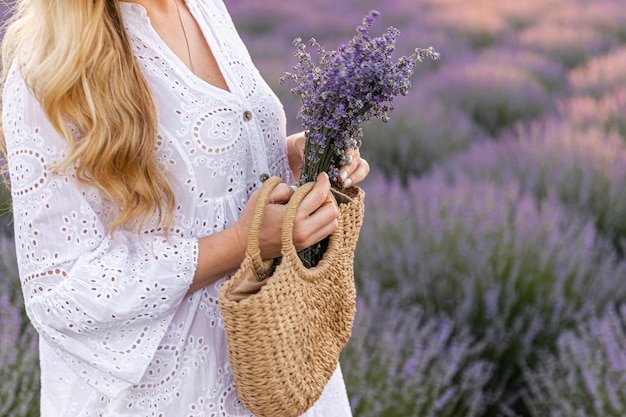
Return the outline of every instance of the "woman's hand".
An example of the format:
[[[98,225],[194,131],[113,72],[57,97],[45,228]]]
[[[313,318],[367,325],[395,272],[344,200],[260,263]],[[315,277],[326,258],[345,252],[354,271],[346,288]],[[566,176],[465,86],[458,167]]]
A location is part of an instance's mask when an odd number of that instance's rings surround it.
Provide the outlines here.
[[[359,149],[351,149],[347,149],[347,164],[340,168],[340,174],[339,181],[342,188],[348,188],[356,185],[365,179],[371,170],[369,164],[365,159],[361,158]]]
[[[252,216],[259,192],[254,192],[246,204],[239,220],[232,226],[222,231],[199,239],[198,263],[194,280],[187,293],[191,293],[217,280],[221,277],[236,270],[240,265],[244,258]],[[338,229],[338,210],[330,191],[330,183],[328,175],[318,175],[314,188],[303,200],[297,210],[294,221],[293,240],[297,250],[304,249],[322,240]],[[259,239],[262,259],[273,259],[281,255],[281,241],[282,225],[287,203],[295,191],[291,187],[283,183],[275,188],[269,197],[269,201],[265,208]],[[345,172],[345,178],[340,177],[341,184],[346,188],[361,181],[369,173],[369,164],[360,155],[357,149],[349,151],[352,156],[352,163],[341,168],[341,173]],[[302,135],[302,147],[304,143]]]
[[[330,182],[327,175],[319,175],[315,185],[311,191],[302,201],[297,209],[294,221],[293,240],[297,251],[306,248],[322,240],[334,232],[338,226],[338,210],[330,191]],[[281,256],[281,242],[282,224],[286,209],[286,203],[294,193],[293,189],[285,184],[279,184],[270,195],[268,204],[266,205],[259,235],[259,243],[262,259],[272,259]],[[259,193],[255,191],[246,205],[240,219],[235,225],[239,239],[247,240],[252,214]]]
[[[356,185],[365,179],[369,173],[370,169],[369,163],[360,156],[359,149],[347,149],[348,159],[348,164],[340,168],[340,172],[339,185],[344,188]],[[306,138],[304,132],[301,132],[291,135],[287,139],[287,150],[289,165],[297,180],[301,174],[301,167],[303,163],[303,158],[305,142]]]

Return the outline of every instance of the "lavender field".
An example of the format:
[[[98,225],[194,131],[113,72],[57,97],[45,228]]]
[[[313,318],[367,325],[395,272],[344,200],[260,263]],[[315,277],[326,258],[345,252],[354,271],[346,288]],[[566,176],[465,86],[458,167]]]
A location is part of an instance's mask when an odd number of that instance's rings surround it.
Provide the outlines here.
[[[401,30],[397,56],[413,53],[413,48],[433,46],[442,54],[442,61],[418,64],[409,96],[398,99],[390,123],[372,122],[365,126],[362,153],[372,166],[372,173],[363,186],[366,192],[366,218],[356,256],[358,311],[352,338],[341,359],[355,417],[624,417],[626,413],[626,9],[622,0],[530,0],[520,1],[474,0],[315,0],[224,0],[262,74],[284,102],[291,132],[298,130],[298,101],[278,79],[295,64],[293,39],[314,37],[329,50],[348,40],[370,8],[381,12],[372,32],[382,33],[390,24]],[[2,211],[0,231],[0,417],[37,416],[37,373],[36,336],[25,320],[11,240],[10,216]]]

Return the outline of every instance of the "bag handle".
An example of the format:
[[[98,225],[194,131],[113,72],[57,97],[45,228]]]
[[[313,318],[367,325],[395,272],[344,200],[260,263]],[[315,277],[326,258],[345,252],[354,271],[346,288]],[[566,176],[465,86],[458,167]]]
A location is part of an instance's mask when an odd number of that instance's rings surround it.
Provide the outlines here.
[[[268,268],[264,264],[264,262],[261,257],[261,253],[259,243],[260,230],[265,207],[267,204],[271,193],[277,186],[283,182],[279,177],[273,176],[264,181],[258,195],[249,230],[248,235],[247,249],[246,250],[248,255],[251,259],[259,281],[261,281]]]
[[[282,246],[281,253],[284,255],[288,253],[294,247],[293,240],[293,231],[295,220],[295,215],[298,208],[302,201],[309,193],[313,188],[316,182],[308,182],[298,187],[298,188],[287,203],[286,213],[283,219],[282,232]]]

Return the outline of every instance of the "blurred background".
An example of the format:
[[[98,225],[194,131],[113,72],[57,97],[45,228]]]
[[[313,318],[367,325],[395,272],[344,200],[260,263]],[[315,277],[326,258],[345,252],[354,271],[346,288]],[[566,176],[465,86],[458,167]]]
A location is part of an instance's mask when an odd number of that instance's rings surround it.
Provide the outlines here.
[[[489,0],[290,0],[224,0],[261,73],[285,103],[290,132],[301,130],[296,116],[301,104],[278,79],[295,64],[293,39],[314,37],[329,50],[348,40],[370,8],[382,12],[372,31],[380,35],[391,25],[401,30],[397,55],[410,55],[415,48],[433,46],[442,54],[442,61],[419,64],[408,96],[398,99],[390,123],[372,122],[366,125],[361,154],[373,165],[370,178],[362,185],[366,192],[366,217],[356,255],[358,311],[352,338],[341,359],[355,417],[469,417],[626,416],[626,238],[626,8],[621,0],[526,0],[522,2]],[[16,271],[7,192],[2,190],[0,234],[0,417],[37,416],[38,386],[36,337],[25,319]]]

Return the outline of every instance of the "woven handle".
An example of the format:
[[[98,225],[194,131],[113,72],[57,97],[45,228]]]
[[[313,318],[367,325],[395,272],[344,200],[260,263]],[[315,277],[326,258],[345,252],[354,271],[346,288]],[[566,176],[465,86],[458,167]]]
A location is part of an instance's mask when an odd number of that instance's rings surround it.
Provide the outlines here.
[[[300,277],[310,281],[314,281],[324,276],[327,270],[333,262],[339,250],[339,232],[342,227],[342,222],[341,217],[336,218],[339,224],[338,230],[329,236],[330,242],[323,258],[317,266],[312,268],[308,268],[304,266],[299,258],[293,242],[293,231],[296,211],[304,198],[308,195],[315,186],[315,182],[308,182],[298,188],[288,202],[282,226],[282,245],[281,252],[283,256],[283,262],[289,262],[294,271],[297,270]],[[332,200],[336,205],[336,200]]]
[[[269,199],[271,192],[283,181],[278,177],[271,177],[265,181],[259,191],[248,234],[247,251],[248,256],[251,258],[255,269],[259,276],[264,273],[266,268],[262,259],[259,243],[259,237],[264,211]]]
[[[294,247],[293,240],[293,231],[295,220],[295,215],[298,208],[302,201],[314,187],[315,183],[313,182],[307,182],[299,187],[290,199],[287,205],[286,212],[283,220],[282,231],[282,254],[284,255],[291,251]]]

